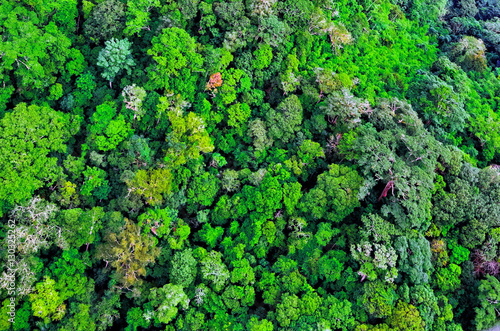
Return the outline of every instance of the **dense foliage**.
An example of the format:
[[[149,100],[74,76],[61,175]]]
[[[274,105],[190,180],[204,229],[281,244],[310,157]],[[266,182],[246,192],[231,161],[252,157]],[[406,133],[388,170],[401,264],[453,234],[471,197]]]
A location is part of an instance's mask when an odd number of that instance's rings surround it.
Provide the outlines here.
[[[500,3],[494,0],[178,0],[0,1],[0,240],[0,330],[288,330],[485,330],[500,321],[500,70]]]

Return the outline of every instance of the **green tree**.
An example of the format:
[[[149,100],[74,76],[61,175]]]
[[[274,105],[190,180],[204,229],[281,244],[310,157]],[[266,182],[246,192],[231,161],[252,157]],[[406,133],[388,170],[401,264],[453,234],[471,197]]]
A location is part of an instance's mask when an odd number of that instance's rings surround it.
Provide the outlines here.
[[[276,319],[282,327],[286,327],[290,325],[293,321],[297,320],[300,316],[300,299],[294,294],[284,293],[280,302],[280,303],[276,305]]]
[[[71,248],[79,248],[85,244],[91,244],[97,241],[99,237],[98,234],[103,225],[104,212],[102,207],[95,207],[90,210],[85,211],[79,208],[62,210],[57,217],[57,223],[62,229],[62,235],[67,246]]]
[[[127,1],[127,5],[126,14],[127,17],[126,24],[124,31],[125,34],[130,36],[136,34],[141,35],[141,31],[149,31],[150,29],[149,23],[152,9],[160,7],[160,0],[142,0],[140,1]]]
[[[97,58],[97,65],[103,68],[102,77],[109,81],[110,87],[112,87],[112,83],[117,75],[124,70],[129,74],[131,73],[131,68],[136,64],[132,57],[130,47],[133,45],[126,39],[118,40],[114,38],[105,42],[105,48],[102,49]]]
[[[0,111],[4,111],[8,101],[13,95],[17,100],[20,95],[31,100],[46,97],[55,98],[54,93],[50,97],[50,92],[62,87],[56,84],[69,83],[73,75],[79,75],[86,67],[84,57],[80,51],[72,45],[72,32],[66,30],[74,30],[77,13],[76,3],[68,1],[40,1],[30,5],[17,2],[1,2],[0,7],[0,32],[3,38],[0,48],[0,80],[2,84],[0,91]]]
[[[296,95],[291,95],[279,104],[276,110],[272,109],[266,113],[266,123],[269,130],[269,136],[274,139],[279,140],[285,143],[289,142],[294,137],[296,132],[300,130],[300,126],[303,118],[303,109],[300,101]]]
[[[204,279],[210,281],[213,286],[215,291],[220,292],[223,288],[230,275],[226,265],[222,261],[222,253],[215,251],[211,251],[207,253],[200,259],[201,269],[201,274]]]
[[[61,168],[58,164],[58,159],[51,153],[66,153],[66,142],[79,128],[79,117],[72,120],[69,115],[58,112],[46,107],[40,107],[36,105],[28,105],[21,103],[3,117],[0,121],[0,209],[3,214],[8,206],[12,207],[16,203],[25,202],[30,198],[36,189],[54,184],[61,175]]]
[[[394,284],[389,284],[379,281],[371,281],[365,283],[363,287],[364,292],[361,298],[362,303],[366,310],[370,315],[378,318],[382,318],[390,316],[392,312],[397,297]]]
[[[187,192],[187,197],[193,202],[198,203],[204,206],[211,206],[216,196],[219,189],[220,181],[213,175],[207,172],[202,173],[194,177],[190,183]]]
[[[431,257],[432,255],[429,242],[422,236],[418,236],[417,238],[410,238],[403,236],[398,236],[394,242],[394,247],[399,255],[398,266],[399,271],[407,274],[411,282],[415,284],[424,284],[430,282],[430,274],[433,268],[431,261]]]
[[[172,184],[173,176],[170,170],[166,168],[158,168],[160,169],[144,170],[138,170],[132,179],[127,182],[128,190],[144,198],[146,202],[151,205],[160,205],[163,201],[163,196],[170,193],[172,190]]]
[[[152,316],[157,323],[162,323],[167,324],[175,318],[178,312],[178,305],[184,309],[187,309],[189,305],[189,298],[184,292],[182,286],[170,284],[167,284],[160,288],[152,288],[148,296],[149,301],[146,305],[145,314],[147,316]]]
[[[184,30],[176,27],[173,27],[162,30],[161,34],[152,39],[152,47],[147,51],[147,55],[151,55],[155,63],[148,68],[150,79],[150,86],[155,89],[173,90],[176,94],[185,91],[188,93],[183,93],[184,97],[190,100],[194,97],[194,88],[199,75],[197,72],[202,70],[203,60],[201,55],[197,53],[195,40]]]
[[[258,48],[253,52],[254,58],[253,63],[253,67],[258,70],[261,70],[268,67],[271,63],[273,56],[272,49],[269,45],[265,44],[260,44]]]
[[[84,27],[84,33],[94,42],[105,40],[109,40],[114,37],[117,38],[121,35],[125,25],[125,7],[123,3],[117,0],[106,0],[93,7],[89,17],[85,22]]]
[[[416,307],[412,305],[399,300],[391,316],[387,319],[387,323],[395,330],[404,330],[421,331],[425,330],[424,323],[421,318],[419,312]]]
[[[272,322],[266,319],[259,320],[256,316],[252,316],[248,321],[247,327],[249,331],[272,331],[274,330]]]
[[[363,181],[356,171],[344,166],[334,164],[330,164],[328,172],[319,175],[316,186],[304,195],[300,203],[300,209],[304,214],[317,219],[325,218],[332,221],[339,222],[352,212],[355,208],[359,206],[358,193]]]
[[[71,316],[62,320],[59,330],[64,331],[69,331],[73,330],[78,331],[96,331],[96,325],[93,319],[90,314],[91,308],[89,304],[71,302],[69,310],[68,315],[71,314]]]
[[[170,263],[171,264],[170,273],[170,281],[175,285],[180,285],[186,288],[190,286],[194,281],[197,273],[197,262],[192,253],[192,249],[186,249],[182,251],[177,251],[174,255]]]
[[[340,329],[344,331],[351,330],[355,324],[355,320],[353,316],[352,306],[353,306],[351,302],[345,299],[341,300],[332,295],[328,295],[323,301],[322,305],[319,308],[320,314],[319,323],[322,327],[334,329]]]
[[[105,170],[95,167],[88,167],[83,173],[85,180],[83,184],[80,189],[80,193],[84,196],[88,196],[92,195],[99,199],[106,199],[111,190],[109,186],[109,181],[105,179],[108,176]]]
[[[198,159],[201,153],[213,152],[214,147],[206,129],[203,119],[192,112],[185,114],[182,108],[182,102],[180,106],[175,100],[171,106],[166,98],[160,98],[160,103],[159,108],[160,112],[167,112],[168,117],[171,125],[171,132],[167,134],[167,142],[169,147],[166,154],[165,160],[175,166],[181,165],[192,159]]]
[[[88,128],[90,133],[87,139],[91,147],[95,148],[102,151],[108,151],[117,147],[122,141],[131,136],[133,132],[129,123],[126,122],[125,118],[122,114],[118,114],[114,103],[107,102],[98,106],[97,106],[95,111],[90,118],[90,124]]]
[[[128,331],[135,331],[139,328],[145,328],[149,327],[150,323],[149,321],[144,318],[144,314],[143,310],[139,307],[134,307],[127,312],[127,321],[128,325],[126,329]]]
[[[33,315],[42,318],[47,322],[51,320],[60,320],[64,315],[66,311],[66,305],[55,288],[55,281],[49,277],[46,276],[43,281],[36,284],[35,292],[29,296],[32,306]]]
[[[439,287],[444,291],[451,291],[455,290],[460,287],[460,276],[462,272],[461,268],[457,265],[452,263],[448,267],[444,268],[439,268],[436,272],[436,282]]]
[[[497,311],[500,305],[500,283],[497,278],[490,275],[486,275],[486,278],[480,281],[478,300],[479,299],[480,306],[475,309],[476,314],[474,322],[477,330],[485,330],[495,325],[498,321],[498,315]]]

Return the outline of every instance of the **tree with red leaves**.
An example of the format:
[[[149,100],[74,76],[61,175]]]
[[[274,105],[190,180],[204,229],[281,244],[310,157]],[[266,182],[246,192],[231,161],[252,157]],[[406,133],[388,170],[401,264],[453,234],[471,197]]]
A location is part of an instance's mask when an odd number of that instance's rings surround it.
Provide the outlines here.
[[[206,90],[210,90],[210,91],[214,90],[216,91],[218,86],[219,87],[223,85],[222,84],[223,82],[221,73],[218,72],[211,75],[207,84],[206,85]]]

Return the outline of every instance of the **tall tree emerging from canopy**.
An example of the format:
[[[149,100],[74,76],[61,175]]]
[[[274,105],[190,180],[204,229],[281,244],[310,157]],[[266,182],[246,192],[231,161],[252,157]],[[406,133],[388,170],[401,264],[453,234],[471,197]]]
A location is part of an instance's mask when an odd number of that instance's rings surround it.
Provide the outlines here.
[[[47,156],[52,152],[66,152],[65,142],[78,130],[79,121],[71,120],[70,116],[54,110],[48,107],[43,107],[21,103],[8,113],[0,121],[0,214],[2,214],[9,205],[26,201],[31,197],[35,190],[44,186],[53,184],[58,178],[62,171],[57,162],[57,158]]]
[[[156,246],[155,240],[150,235],[142,234],[139,226],[126,218],[126,225],[120,233],[109,233],[105,238],[105,242],[98,248],[97,257],[102,259],[116,268],[116,275],[120,283],[126,288],[128,288],[141,282],[140,276],[145,276],[146,272],[145,268],[149,263],[153,263],[161,251]]]
[[[136,64],[132,57],[130,48],[132,44],[127,39],[119,40],[113,38],[105,43],[106,47],[99,53],[97,65],[103,68],[102,77],[109,81],[110,88],[114,79],[122,70],[126,70],[129,75],[132,67]]]

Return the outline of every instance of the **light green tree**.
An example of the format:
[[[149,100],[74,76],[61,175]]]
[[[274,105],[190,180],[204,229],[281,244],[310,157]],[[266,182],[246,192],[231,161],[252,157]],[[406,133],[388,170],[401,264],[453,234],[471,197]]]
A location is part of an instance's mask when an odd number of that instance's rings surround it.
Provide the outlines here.
[[[184,292],[181,285],[167,284],[160,288],[152,288],[148,296],[149,301],[146,305],[144,316],[147,320],[154,318],[155,322],[167,324],[175,318],[178,312],[178,305],[184,309],[187,309],[189,304],[189,298]]]
[[[109,81],[110,87],[112,87],[112,83],[117,75],[124,70],[129,74],[131,73],[131,69],[135,64],[131,54],[131,49],[132,43],[126,39],[118,40],[114,38],[105,42],[105,48],[101,50],[98,56],[97,63],[98,66],[103,68],[102,77]]]
[[[16,203],[25,202],[29,199],[36,189],[53,184],[63,174],[56,158],[48,155],[54,152],[66,152],[66,141],[79,129],[79,117],[72,120],[69,115],[55,111],[50,108],[20,103],[0,120],[0,214],[8,206],[12,207]]]

